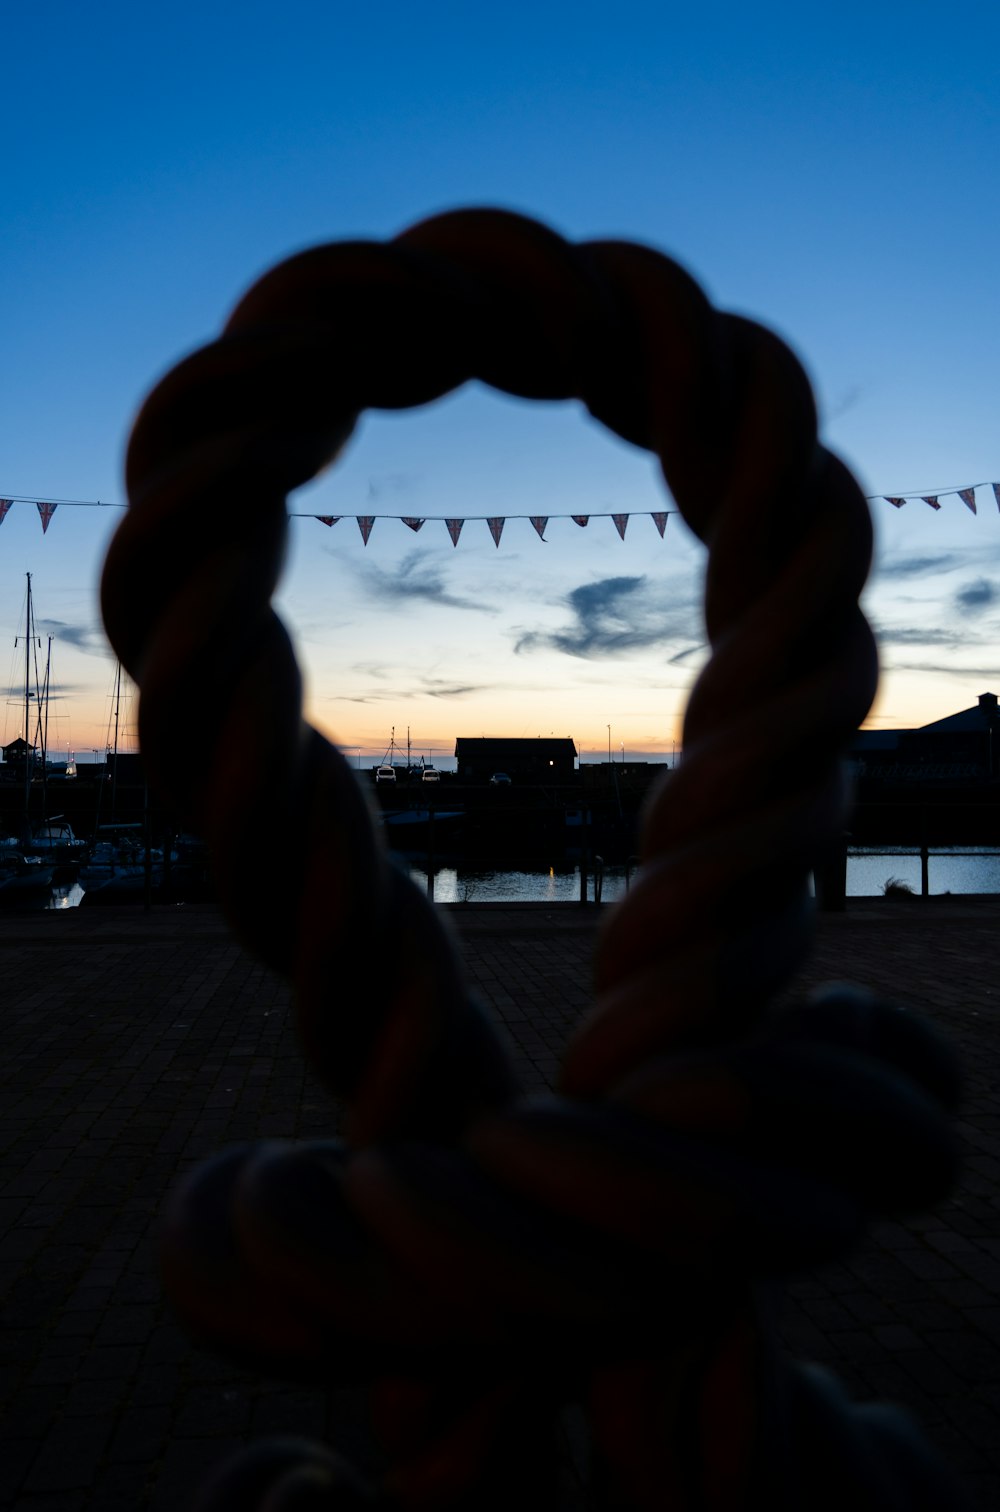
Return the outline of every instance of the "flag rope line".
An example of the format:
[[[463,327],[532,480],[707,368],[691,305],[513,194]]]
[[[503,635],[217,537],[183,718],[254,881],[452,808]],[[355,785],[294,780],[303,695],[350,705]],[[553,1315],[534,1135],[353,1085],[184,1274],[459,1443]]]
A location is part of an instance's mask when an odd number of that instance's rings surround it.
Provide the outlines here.
[[[592,519],[612,519],[623,541],[628,520],[633,517],[653,518],[662,538],[666,519],[679,511],[674,508],[658,511],[636,510],[622,511],[598,510],[580,514],[569,512],[550,513],[545,516],[507,512],[501,515],[441,515],[403,516],[392,514],[355,514],[331,515],[313,511],[289,510],[289,518],[314,519],[330,527],[343,519],[355,519],[360,526],[365,546],[375,521],[390,520],[405,524],[416,533],[426,523],[446,523],[456,547],[463,524],[474,522],[487,522],[498,548],[503,527],[510,520],[530,520],[543,542],[545,529],[551,521],[571,520],[583,527]],[[984,488],[991,489],[1000,512],[1000,481],[983,480],[973,484],[865,496],[868,503],[885,502],[899,509],[911,501],[922,501],[935,510],[940,510],[942,497],[953,496],[960,499],[973,514],[977,513],[976,491]],[[34,504],[38,510],[44,534],[57,507],[127,509],[127,505],[115,501],[56,498],[11,493],[0,496],[0,525],[13,504]]]

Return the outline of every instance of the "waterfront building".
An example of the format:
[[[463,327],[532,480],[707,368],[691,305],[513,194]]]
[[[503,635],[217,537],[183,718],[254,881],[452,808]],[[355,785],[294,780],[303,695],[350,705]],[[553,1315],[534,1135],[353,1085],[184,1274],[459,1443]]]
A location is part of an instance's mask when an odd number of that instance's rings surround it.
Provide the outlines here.
[[[577,751],[572,738],[538,737],[533,738],[476,738],[460,737],[456,738],[455,755],[459,780],[473,783],[488,782],[494,773],[504,772],[515,782],[530,782],[535,784],[554,781],[563,782],[574,779]]]
[[[1000,759],[1000,713],[997,694],[987,692],[980,695],[976,705],[916,728],[859,731],[851,745],[850,760],[854,778],[864,786],[984,785],[996,781]]]

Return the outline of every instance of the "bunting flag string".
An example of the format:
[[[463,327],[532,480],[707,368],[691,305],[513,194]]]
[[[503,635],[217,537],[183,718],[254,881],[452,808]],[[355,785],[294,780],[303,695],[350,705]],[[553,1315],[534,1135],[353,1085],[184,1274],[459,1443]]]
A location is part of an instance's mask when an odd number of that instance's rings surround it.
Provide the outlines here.
[[[977,514],[976,490],[980,488],[991,488],[999,511],[1000,511],[1000,482],[982,482],[972,485],[942,489],[931,492],[916,492],[899,495],[887,495],[867,496],[869,502],[883,501],[899,509],[911,501],[917,500],[940,512],[942,497],[953,494],[959,498],[973,514]]]
[[[504,526],[511,520],[528,520],[541,540],[546,543],[545,531],[552,520],[568,519],[579,527],[587,527],[593,518],[610,518],[623,542],[633,512],[607,512],[597,514],[539,515],[508,514],[503,516],[423,517],[404,517],[393,515],[354,515],[366,547],[375,522],[381,519],[399,521],[415,533],[420,531],[428,519],[443,519],[453,543],[457,547],[462,527],[471,520],[485,520],[495,545],[499,549]],[[911,502],[919,502],[938,512],[942,512],[942,501],[952,496],[960,500],[973,515],[977,514],[977,490],[990,488],[1000,514],[1000,481],[985,481],[974,484],[892,495],[886,494],[866,496],[869,503],[887,503],[898,510]],[[15,504],[33,505],[37,511],[43,534],[47,531],[57,508],[126,508],[112,501],[72,499],[41,500],[36,497],[10,494],[0,498],[0,525]],[[328,528],[349,516],[319,514],[303,511],[289,511],[294,518],[315,519]],[[660,536],[664,538],[667,519],[674,510],[656,512],[639,511],[651,518]]]

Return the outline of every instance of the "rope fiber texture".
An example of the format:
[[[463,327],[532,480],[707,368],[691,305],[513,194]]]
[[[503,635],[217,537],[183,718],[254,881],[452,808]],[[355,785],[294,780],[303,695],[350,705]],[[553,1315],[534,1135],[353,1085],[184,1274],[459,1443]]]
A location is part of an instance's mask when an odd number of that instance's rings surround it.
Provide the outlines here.
[[[150,781],[209,845],[219,898],[238,937],[293,983],[305,1052],[348,1109],[345,1139],[241,1146],[207,1163],[174,1195],[165,1222],[164,1279],[179,1313],[211,1345],[273,1376],[369,1388],[385,1459],[362,1473],[326,1447],[269,1440],[237,1456],[203,1489],[200,1507],[274,1512],[379,1502],[411,1509],[557,1505],[555,1427],[567,1402],[581,1404],[589,1430],[592,1505],[628,1509],[955,1509],[962,1494],[902,1414],[851,1404],[829,1376],[784,1359],[776,1343],[771,1300],[781,1277],[845,1253],[873,1216],[919,1209],[944,1197],[956,1173],[951,1054],[909,1015],[844,987],[780,1012],[773,1004],[809,948],[808,880],[844,827],[841,755],[875,695],[877,652],[858,604],[872,549],[867,504],[849,471],[818,443],[813,398],[798,361],[767,329],[713,309],[687,273],[657,252],[626,242],[569,243],[536,222],[501,211],[464,210],[423,221],[392,240],[318,246],[272,269],[240,301],[220,337],[169,372],[142,405],[127,451],[128,512],[108,552],[101,597],[108,637],[140,689],[140,742]],[[642,867],[627,898],[608,912],[595,955],[596,1000],[570,1042],[555,1095],[524,1097],[493,1028],[469,996],[445,922],[387,858],[365,796],[344,758],[303,720],[300,677],[289,637],[271,607],[287,535],[286,495],[337,456],[363,410],[427,404],[472,378],[527,399],[578,400],[617,436],[655,453],[680,512],[708,549],[704,612],[712,653],[686,708],[683,765],[655,791],[642,819]],[[189,760],[190,730],[204,732],[209,759]]]

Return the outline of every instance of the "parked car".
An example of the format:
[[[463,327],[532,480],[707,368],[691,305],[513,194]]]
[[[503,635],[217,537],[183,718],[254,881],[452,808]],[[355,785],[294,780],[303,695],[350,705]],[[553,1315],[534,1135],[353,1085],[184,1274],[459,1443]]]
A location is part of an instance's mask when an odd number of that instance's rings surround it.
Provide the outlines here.
[[[490,784],[496,787],[509,787],[511,784],[511,779],[509,775],[503,772],[495,772],[490,778]]]
[[[388,765],[381,765],[376,769],[375,778],[376,784],[387,782],[395,783],[396,779],[396,774],[394,768]]]
[[[422,773],[422,780],[424,783],[440,781],[440,772],[432,766],[424,766]]]

